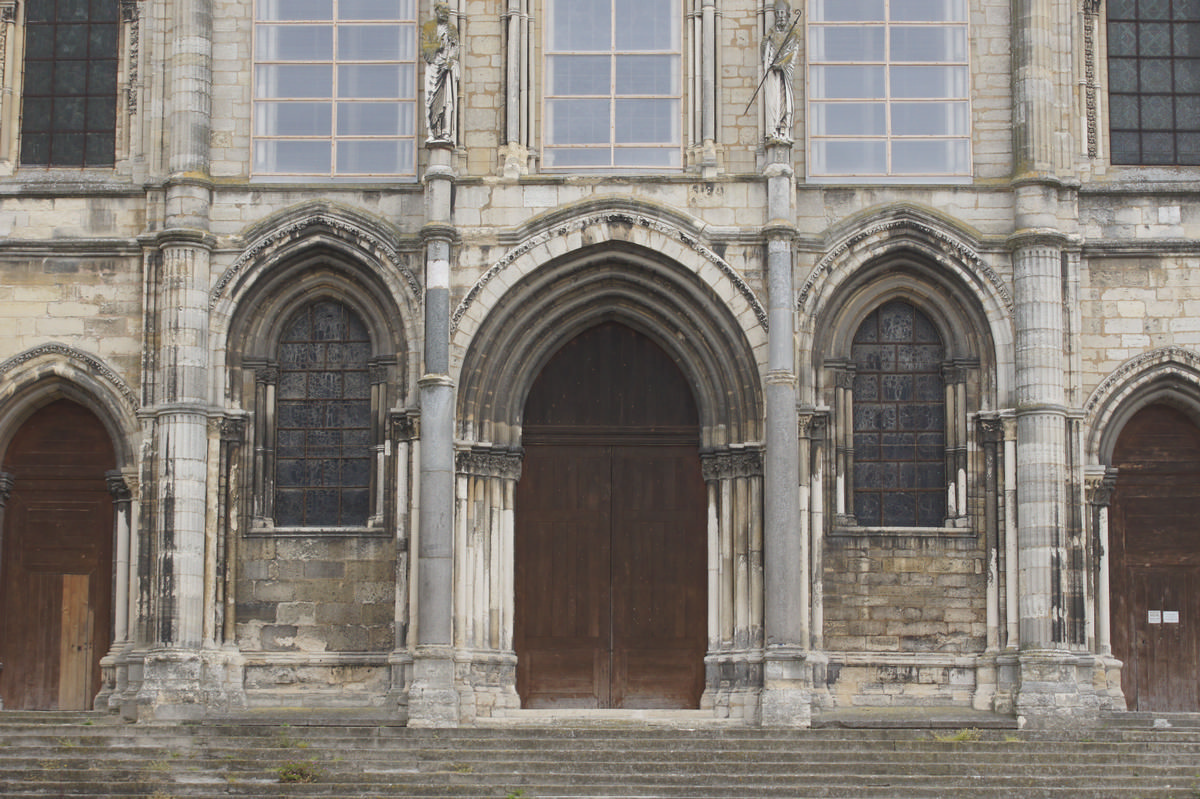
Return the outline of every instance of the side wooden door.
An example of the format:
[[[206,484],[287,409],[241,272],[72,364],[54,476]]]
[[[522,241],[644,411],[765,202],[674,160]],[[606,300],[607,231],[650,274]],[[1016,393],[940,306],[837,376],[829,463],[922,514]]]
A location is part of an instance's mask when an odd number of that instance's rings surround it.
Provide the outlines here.
[[[100,686],[99,661],[111,643],[113,505],[104,474],[115,466],[113,448],[104,427],[94,415],[77,404],[62,399],[39,410],[19,430],[6,452],[3,469],[14,477],[14,486],[5,512],[0,575],[0,687],[5,709],[88,709]]]
[[[1113,464],[1119,470],[1110,515],[1112,639],[1114,655],[1123,661],[1122,688],[1131,711],[1200,711],[1200,527],[1200,429],[1178,409],[1165,405],[1150,405],[1135,414],[1125,425],[1114,449]]]

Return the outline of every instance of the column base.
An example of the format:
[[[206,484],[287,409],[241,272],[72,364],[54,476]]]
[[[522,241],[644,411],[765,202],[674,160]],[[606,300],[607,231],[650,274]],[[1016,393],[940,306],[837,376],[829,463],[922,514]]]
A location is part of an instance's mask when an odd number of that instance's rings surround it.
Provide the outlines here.
[[[150,650],[144,657],[140,684],[136,693],[136,717],[138,721],[175,721],[199,719],[209,714],[245,707],[246,701],[243,684],[244,665],[240,653],[232,649],[198,651],[169,649]]]
[[[764,683],[760,698],[760,724],[765,727],[807,728],[811,726],[813,701],[814,669],[820,666],[822,659],[811,651],[788,647],[767,648],[764,659]]]
[[[1055,650],[1020,652],[1018,659],[1019,683],[1016,694],[1015,707],[1019,726],[1040,729],[1096,724],[1101,710],[1101,702],[1095,687],[1096,656],[1089,654],[1078,654]]]
[[[517,662],[515,653],[490,650],[461,650],[455,654],[455,684],[459,693],[459,718],[461,723],[473,723],[476,719],[494,717],[520,708],[520,700],[516,690],[516,672]]]
[[[413,679],[408,692],[408,726],[423,728],[447,728],[460,726],[460,698],[454,682],[455,668],[453,653],[449,647],[421,647],[415,654],[412,666]]]
[[[761,650],[755,650],[710,652],[705,658],[706,686],[700,702],[700,710],[711,710],[715,718],[726,718],[739,719],[748,724],[758,724],[763,682],[763,655]]]

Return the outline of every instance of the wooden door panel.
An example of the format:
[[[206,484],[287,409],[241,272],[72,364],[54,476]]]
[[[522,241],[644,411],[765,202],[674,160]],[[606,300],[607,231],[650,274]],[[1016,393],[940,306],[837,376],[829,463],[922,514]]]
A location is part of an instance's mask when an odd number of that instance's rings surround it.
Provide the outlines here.
[[[1197,683],[1200,673],[1200,639],[1196,629],[1200,575],[1200,569],[1160,567],[1131,570],[1130,583],[1134,600],[1130,626],[1134,633],[1134,645],[1128,666],[1138,710],[1189,712],[1197,707]]]
[[[100,687],[99,661],[111,642],[112,572],[112,500],[106,488],[105,472],[115,466],[111,443],[98,419],[80,406],[62,400],[37,411],[18,432],[5,455],[4,470],[14,475],[14,487],[5,512],[0,580],[0,692],[7,709],[87,709]]]

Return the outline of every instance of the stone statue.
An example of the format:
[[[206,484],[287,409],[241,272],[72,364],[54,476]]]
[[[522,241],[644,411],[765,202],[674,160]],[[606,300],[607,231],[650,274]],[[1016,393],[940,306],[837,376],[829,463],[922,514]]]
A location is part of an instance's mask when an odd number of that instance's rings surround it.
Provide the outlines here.
[[[421,35],[421,52],[426,65],[424,77],[425,103],[428,141],[455,143],[457,124],[457,101],[459,77],[459,55],[460,47],[457,29],[450,23],[450,8],[444,3],[439,3],[434,6],[435,19],[423,23]]]
[[[794,98],[793,80],[799,45],[794,35],[795,27],[787,0],[776,0],[774,7],[774,25],[763,39],[761,53],[764,75],[761,87],[766,121],[766,138],[769,142],[790,144],[793,140]]]

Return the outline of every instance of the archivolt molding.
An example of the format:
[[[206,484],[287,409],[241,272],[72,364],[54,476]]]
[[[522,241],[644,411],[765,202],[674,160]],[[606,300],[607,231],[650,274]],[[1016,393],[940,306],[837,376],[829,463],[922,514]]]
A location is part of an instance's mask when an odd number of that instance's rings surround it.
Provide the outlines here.
[[[469,308],[493,279],[523,256],[538,247],[591,227],[623,224],[656,232],[682,244],[719,269],[749,304],[763,329],[768,329],[768,317],[765,309],[747,282],[721,257],[706,247],[694,236],[679,228],[647,215],[624,210],[613,210],[574,218],[534,234],[510,250],[481,276],[469,290],[455,310],[452,319],[453,326],[457,327]]]
[[[818,262],[799,291],[796,304],[797,310],[802,310],[810,298],[817,283],[830,274],[838,263],[844,260],[847,253],[859,248],[863,243],[890,233],[901,231],[914,233],[937,247],[946,255],[963,264],[990,284],[1011,315],[1014,309],[1013,299],[1007,287],[999,276],[975,250],[964,242],[925,222],[909,217],[905,217],[879,222],[860,230],[841,241]],[[875,247],[872,256],[881,254],[906,241],[899,238],[883,238]]]
[[[222,275],[210,293],[209,308],[214,308],[229,286],[245,272],[250,265],[291,243],[301,240],[319,230],[327,230],[346,241],[355,248],[368,253],[389,266],[404,279],[416,302],[420,303],[422,295],[420,282],[396,249],[365,227],[326,209],[312,211],[290,223],[272,230],[255,240]]]
[[[136,413],[140,404],[137,394],[119,375],[100,359],[90,354],[61,343],[52,342],[29,349],[0,363],[0,379],[8,379],[9,375],[20,366],[38,358],[49,356],[64,359],[77,364],[86,370],[104,379],[115,393],[123,397],[128,404],[130,413]]]
[[[1093,391],[1084,406],[1084,412],[1091,431],[1089,451],[1094,457],[1101,457],[1102,439],[1114,439],[1116,431],[1111,429],[1118,415],[1131,411],[1130,402],[1147,391],[1155,394],[1157,386],[1167,392],[1172,386],[1183,388],[1190,397],[1196,413],[1200,413],[1200,354],[1188,349],[1173,345],[1145,352],[1126,361],[1101,382]]]

